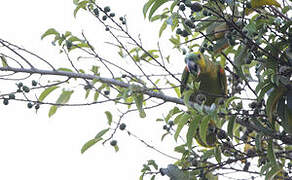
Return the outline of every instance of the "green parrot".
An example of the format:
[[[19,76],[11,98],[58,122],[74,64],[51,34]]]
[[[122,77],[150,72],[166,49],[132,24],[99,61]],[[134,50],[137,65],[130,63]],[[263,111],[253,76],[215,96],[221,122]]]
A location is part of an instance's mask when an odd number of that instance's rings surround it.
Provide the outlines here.
[[[197,98],[196,98],[198,94],[203,94],[206,98],[204,102],[206,106],[211,106],[219,98],[225,97],[227,93],[227,83],[226,76],[224,68],[222,68],[220,64],[210,61],[209,59],[199,52],[195,53],[192,53],[186,56],[185,60],[186,66],[182,75],[180,90],[182,95],[186,90],[189,90],[191,84],[195,84],[196,82],[200,82],[199,89],[197,90],[194,88],[194,93],[191,95],[189,100],[193,102],[197,102]],[[197,131],[195,138],[201,146],[208,147],[213,147],[217,141],[216,137],[216,133],[215,131],[216,127],[214,121],[210,120],[209,126],[206,140],[207,144],[203,142],[199,135],[200,133]]]

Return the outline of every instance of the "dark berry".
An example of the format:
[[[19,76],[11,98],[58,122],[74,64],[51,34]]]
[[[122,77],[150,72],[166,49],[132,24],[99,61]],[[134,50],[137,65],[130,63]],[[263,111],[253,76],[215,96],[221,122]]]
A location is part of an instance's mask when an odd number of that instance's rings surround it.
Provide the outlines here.
[[[203,15],[206,16],[210,15],[209,14],[209,12],[208,11],[204,9],[203,11]]]
[[[122,17],[120,17],[119,20],[122,21],[125,19]]]
[[[93,10],[94,13],[97,17],[99,15],[99,11],[97,7],[96,9]]]
[[[107,14],[107,12],[111,12],[109,11],[111,10],[109,6],[105,6],[107,7],[104,7],[104,10]]]
[[[110,13],[110,17],[115,17],[115,13]]]
[[[72,42],[70,41],[66,41],[66,43],[67,49],[71,49],[72,45]]]
[[[122,24],[125,25],[126,23],[125,19],[123,22],[122,20]]]
[[[109,28],[107,27],[106,26],[105,31],[109,31]]]
[[[32,86],[37,86],[37,81],[33,80],[32,81]]]
[[[9,93],[9,99],[15,99],[15,94],[11,93],[10,95]]]
[[[29,109],[33,107],[33,104],[29,102],[27,105],[27,106]]]
[[[222,139],[226,139],[227,137],[227,135],[225,131],[223,130],[219,130],[217,134],[217,137],[222,140]]]
[[[85,88],[83,89],[88,90],[93,88],[91,84],[88,84],[83,87]]]
[[[179,28],[176,29],[176,34],[180,34],[178,35],[182,34],[183,31]]]
[[[126,128],[126,124],[125,123],[121,123],[123,124],[120,124],[119,128],[120,130],[124,130]]]
[[[105,95],[109,95],[110,93],[110,91],[106,90],[104,92]]]
[[[35,108],[37,111],[40,107],[40,105],[38,104],[37,105],[36,103]]]
[[[187,30],[183,30],[182,33],[183,38],[184,37],[187,37],[189,34]]]
[[[103,17],[102,15],[102,19],[104,22],[107,18],[107,16],[105,14]]]
[[[168,122],[169,126],[173,126],[174,124],[174,122],[172,121],[170,121]]]
[[[24,83],[20,82],[17,84],[18,88],[20,88],[24,85],[22,84]]]
[[[9,103],[9,100],[6,98],[3,99],[3,104],[6,105],[10,104]]]
[[[186,5],[181,4],[179,7],[180,10],[183,11],[186,9],[185,6]]]
[[[116,140],[112,140],[110,143],[111,146],[116,146],[117,145],[117,141]]]
[[[182,54],[185,55],[186,55],[187,52],[185,48],[182,49]]]
[[[219,105],[224,105],[224,99],[222,98],[220,98],[218,102]]]
[[[191,0],[187,0],[184,2],[185,6],[190,7],[192,6]]]
[[[247,2],[246,5],[247,8],[252,8],[252,6],[250,2]]]
[[[128,75],[124,74],[123,73],[122,78],[126,78],[127,76]]]
[[[167,124],[166,126],[165,124],[163,127],[164,130],[167,130],[168,128]]]
[[[202,10],[202,7],[200,3],[195,2],[195,4],[194,2],[191,6],[191,10],[195,12],[198,12]]]
[[[22,90],[27,93],[30,91],[30,88],[26,86],[24,86],[23,85]]]
[[[191,20],[187,19],[187,21],[186,19],[184,23],[188,26],[188,27],[193,28],[194,26],[193,22]]]

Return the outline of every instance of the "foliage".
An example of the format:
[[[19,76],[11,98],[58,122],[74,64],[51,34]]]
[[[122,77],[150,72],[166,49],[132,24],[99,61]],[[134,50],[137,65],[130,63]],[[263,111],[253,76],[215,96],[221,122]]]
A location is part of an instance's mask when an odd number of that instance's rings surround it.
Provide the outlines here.
[[[74,0],[75,5],[74,16],[76,17],[81,9],[91,14],[112,38],[112,45],[117,49],[119,58],[126,62],[130,62],[137,71],[126,66],[116,65],[114,61],[101,56],[84,33],[80,38],[68,31],[61,33],[51,27],[41,37],[42,39],[53,37],[52,45],[57,47],[66,57],[71,66],[55,68],[52,64],[37,55],[1,39],[1,46],[10,50],[10,54],[3,52],[0,57],[2,62],[1,71],[23,72],[32,74],[64,76],[68,79],[52,81],[44,85],[38,81],[33,80],[31,86],[18,81],[15,92],[1,95],[5,106],[12,100],[28,101],[28,109],[34,106],[37,111],[42,104],[50,104],[49,116],[54,115],[61,106],[77,106],[98,104],[110,102],[127,109],[118,116],[107,110],[104,116],[109,127],[102,130],[93,138],[84,144],[81,150],[82,154],[98,142],[108,143],[118,151],[117,140],[113,139],[117,131],[123,131],[163,155],[173,159],[168,167],[159,167],[154,160],[150,160],[142,167],[140,179],[154,179],[160,175],[166,175],[173,180],[184,179],[219,179],[227,175],[231,171],[235,173],[242,171],[253,177],[265,177],[265,179],[286,179],[291,175],[292,125],[292,38],[291,1],[259,0],[147,0],[141,10],[147,22],[161,21],[161,27],[158,34],[161,39],[170,34],[169,41],[173,46],[173,51],[180,54],[181,61],[175,61],[170,54],[163,56],[160,46],[147,50],[138,39],[128,32],[127,20],[124,16],[116,17],[109,6],[101,7],[96,0]],[[210,106],[205,106],[206,93],[194,100],[189,97],[203,85],[196,82],[187,84],[189,90],[181,94],[179,90],[181,72],[172,71],[171,66],[184,64],[184,55],[199,51],[210,60],[219,64],[224,68],[228,77],[228,92],[226,97],[220,97]],[[166,116],[158,115],[157,123],[163,122],[165,133],[160,140],[171,135],[177,144],[174,151],[178,153],[180,158],[173,157],[158,150],[130,132],[122,121],[125,115],[136,111],[140,118],[146,118],[148,109],[161,109],[166,102],[170,103],[174,106],[166,106],[169,110]],[[16,52],[13,48],[33,56],[50,67],[50,70],[39,70],[25,57]],[[77,91],[76,84],[84,88],[86,104],[69,104],[70,100]],[[89,70],[77,67],[78,61],[90,56],[96,62],[88,64]],[[35,99],[28,95],[34,90],[40,95]],[[50,98],[54,98],[52,93],[60,93],[53,103]],[[210,138],[215,141],[210,146]],[[23,99],[14,97],[23,95]],[[160,101],[152,101],[153,97]],[[24,62],[16,60],[18,57]],[[77,53],[77,59],[73,60]]]

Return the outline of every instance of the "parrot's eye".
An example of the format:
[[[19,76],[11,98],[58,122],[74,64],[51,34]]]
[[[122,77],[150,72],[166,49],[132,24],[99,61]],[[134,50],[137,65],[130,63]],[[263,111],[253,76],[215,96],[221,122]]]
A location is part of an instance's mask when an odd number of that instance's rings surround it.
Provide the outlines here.
[[[198,59],[201,59],[201,55],[199,53],[197,56]]]

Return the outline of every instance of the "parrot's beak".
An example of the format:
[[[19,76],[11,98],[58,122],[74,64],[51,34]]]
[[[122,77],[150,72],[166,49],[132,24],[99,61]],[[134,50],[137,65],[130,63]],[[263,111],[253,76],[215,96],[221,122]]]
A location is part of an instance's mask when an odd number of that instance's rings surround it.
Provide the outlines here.
[[[188,71],[193,74],[197,76],[200,74],[200,69],[198,65],[193,61],[191,61],[187,59],[187,63],[186,61],[187,66],[186,66]]]

